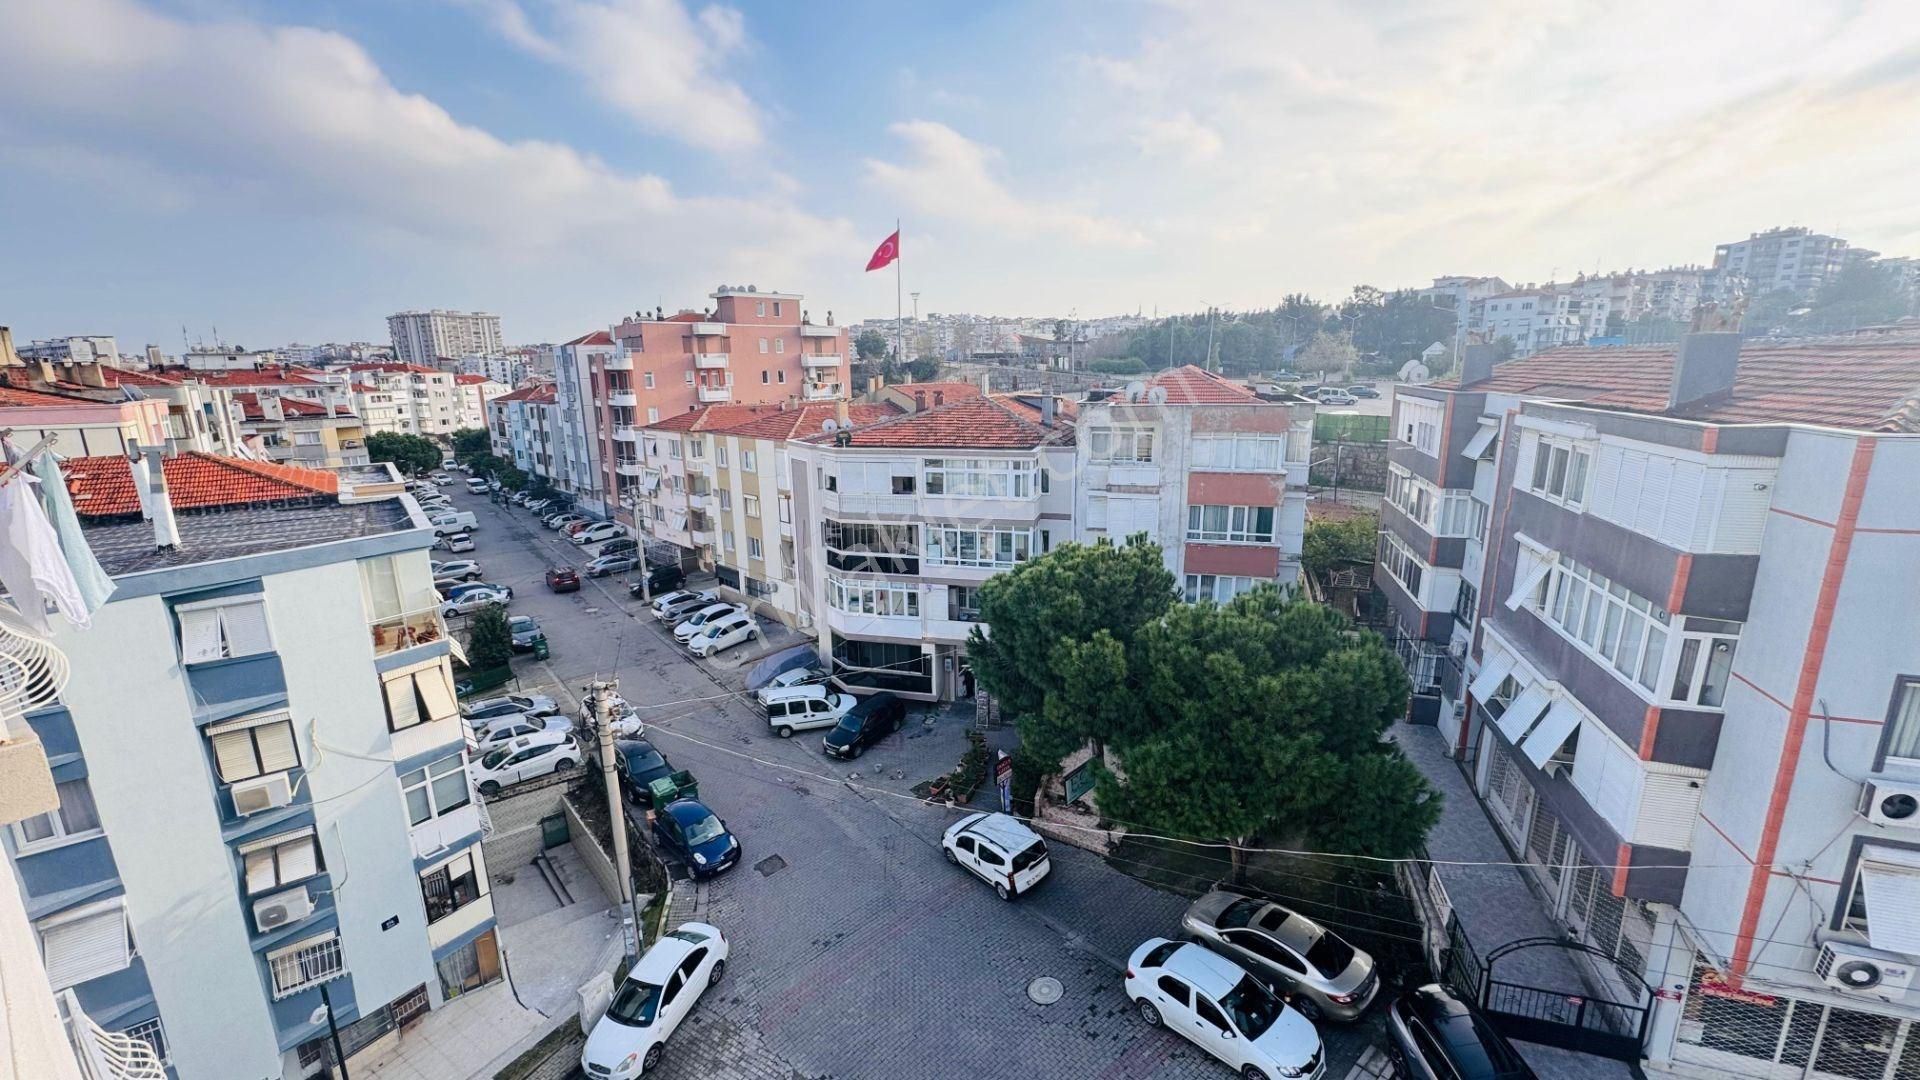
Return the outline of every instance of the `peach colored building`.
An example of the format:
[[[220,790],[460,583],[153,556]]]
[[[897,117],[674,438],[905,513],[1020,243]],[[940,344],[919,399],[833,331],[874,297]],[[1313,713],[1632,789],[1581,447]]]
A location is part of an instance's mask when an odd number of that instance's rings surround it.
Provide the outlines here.
[[[595,427],[608,490],[619,519],[631,526],[633,491],[643,476],[640,428],[704,405],[795,403],[846,398],[850,388],[848,342],[844,328],[811,319],[798,294],[762,292],[751,286],[723,286],[711,294],[712,309],[646,317],[644,313],[615,326],[611,336],[619,347],[592,360],[592,400],[600,413]]]

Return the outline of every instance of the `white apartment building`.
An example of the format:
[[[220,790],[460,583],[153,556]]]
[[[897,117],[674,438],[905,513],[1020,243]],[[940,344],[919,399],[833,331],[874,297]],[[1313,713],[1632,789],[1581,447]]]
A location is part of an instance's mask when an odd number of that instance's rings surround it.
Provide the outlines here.
[[[274,350],[250,350],[220,346],[196,346],[181,355],[181,364],[190,370],[204,372],[238,372],[255,371],[265,368],[277,368],[282,360]]]
[[[612,509],[606,491],[604,466],[599,456],[604,442],[599,427],[606,415],[594,393],[594,372],[625,352],[605,330],[584,335],[552,349],[548,368],[553,372],[555,401],[553,410],[555,459],[550,478],[555,487],[571,496],[577,506],[597,516],[608,516]]]
[[[526,473],[551,479],[556,455],[554,436],[558,426],[554,415],[556,396],[552,385],[540,384],[522,388],[496,397],[488,403],[488,427],[491,452]]]
[[[1838,274],[1851,253],[1848,241],[1837,237],[1813,233],[1807,227],[1792,227],[1753,233],[1748,239],[1720,245],[1715,250],[1713,269],[1743,280],[1747,296],[1753,296],[1783,290],[1810,297],[1830,278]]]
[[[351,365],[347,370],[357,383],[374,387],[391,395],[394,402],[406,404],[404,433],[428,436],[445,436],[461,427],[460,402],[453,374],[435,367],[406,363],[371,363]]]
[[[467,356],[452,360],[441,358],[437,365],[454,372],[458,375],[478,375],[489,381],[512,388],[524,382],[535,369],[523,357],[511,355],[496,356]],[[552,368],[550,364],[540,369],[551,374]]]
[[[18,356],[24,360],[71,364],[96,363],[117,368],[121,364],[116,337],[109,335],[76,335],[48,340],[37,340],[17,345]]]
[[[1504,337],[1513,340],[1516,356],[1524,356],[1562,345],[1583,343],[1589,338],[1605,335],[1611,290],[1606,279],[1592,279],[1592,283],[1530,287],[1497,294],[1479,302],[1478,315],[1471,321],[1492,341]]]
[[[496,398],[511,391],[511,386],[490,379],[483,375],[469,374],[456,374],[453,379],[456,404],[456,429],[484,429],[487,425],[487,404]]]
[[[498,356],[505,350],[499,315],[435,309],[427,311],[411,310],[389,316],[387,322],[397,362],[425,367],[434,365],[443,357]]]

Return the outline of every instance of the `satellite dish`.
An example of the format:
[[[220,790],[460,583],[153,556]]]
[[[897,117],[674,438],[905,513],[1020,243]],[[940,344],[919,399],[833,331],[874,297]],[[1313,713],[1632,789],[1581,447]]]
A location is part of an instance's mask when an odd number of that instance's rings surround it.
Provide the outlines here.
[[[317,1006],[310,1014],[309,1019],[309,1025],[318,1025],[323,1023],[327,1020],[329,1009],[324,1005]]]
[[[1145,383],[1138,381],[1132,381],[1127,384],[1123,392],[1124,399],[1129,402],[1138,401],[1146,392]]]
[[[835,432],[839,429],[839,425],[836,419],[829,418],[822,421],[822,431],[829,433]]]
[[[1165,404],[1168,397],[1167,390],[1162,386],[1153,386],[1147,392],[1147,400],[1151,403],[1157,405]]]

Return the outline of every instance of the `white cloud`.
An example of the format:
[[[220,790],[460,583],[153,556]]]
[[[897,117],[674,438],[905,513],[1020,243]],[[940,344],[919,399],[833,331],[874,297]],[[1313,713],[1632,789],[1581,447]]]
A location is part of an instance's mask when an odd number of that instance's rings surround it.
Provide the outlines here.
[[[1144,119],[1134,134],[1134,140],[1144,155],[1182,158],[1190,161],[1205,162],[1217,157],[1223,146],[1223,140],[1217,131],[1198,121],[1189,113],[1182,112],[1172,117]]]
[[[131,0],[44,0],[0,5],[0,39],[10,42],[11,59],[0,67],[0,138],[35,148],[44,160],[81,160],[104,153],[154,175],[168,186],[169,199],[209,213],[257,209],[290,221],[333,220],[365,235],[402,245],[426,242],[449,257],[513,260],[562,255],[605,269],[650,265],[685,272],[791,274],[824,253],[846,254],[859,247],[846,223],[800,212],[783,198],[683,197],[659,176],[623,171],[563,144],[534,140],[509,141],[455,119],[432,99],[398,90],[358,44],[336,33],[239,21],[200,23],[164,16]]]
[[[727,58],[747,46],[745,18],[737,9],[712,4],[693,16],[679,0],[547,0],[549,26],[542,31],[519,0],[461,0],[467,6],[480,11],[497,34],[521,50],[576,75],[591,93],[621,112],[642,129],[708,149],[734,152],[763,142],[761,110],[723,70]]]
[[[971,140],[943,124],[925,119],[892,124],[888,130],[906,143],[910,157],[904,164],[868,158],[865,165],[869,182],[904,203],[927,214],[1003,230],[1011,235],[1038,232],[1058,234],[1087,245],[1131,247],[1147,244],[1147,236],[1137,228],[1115,219],[1088,214],[1062,204],[1021,198],[993,174],[1000,157],[999,151]]]

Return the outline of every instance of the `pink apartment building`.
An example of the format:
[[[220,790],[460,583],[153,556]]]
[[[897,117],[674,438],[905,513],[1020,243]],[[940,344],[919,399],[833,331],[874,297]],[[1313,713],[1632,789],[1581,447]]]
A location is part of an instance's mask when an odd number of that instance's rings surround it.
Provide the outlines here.
[[[640,427],[704,405],[824,401],[846,397],[850,384],[846,329],[811,319],[798,294],[762,292],[751,286],[721,287],[711,294],[712,309],[629,319],[615,326],[610,337],[618,347],[593,357],[591,400],[600,413],[597,430],[607,489],[619,520],[632,525],[630,499],[624,497],[643,477]]]

